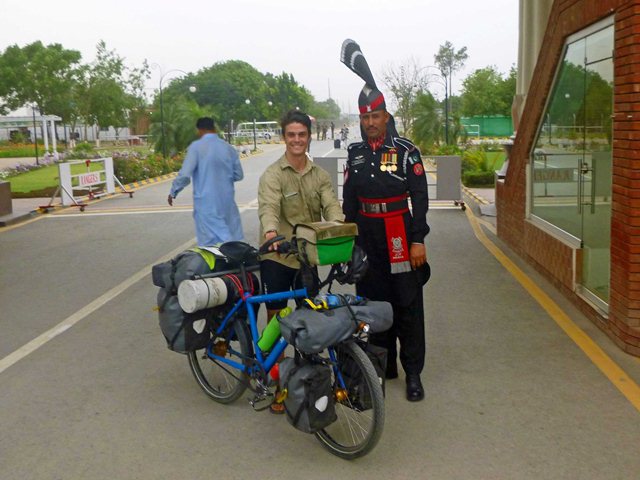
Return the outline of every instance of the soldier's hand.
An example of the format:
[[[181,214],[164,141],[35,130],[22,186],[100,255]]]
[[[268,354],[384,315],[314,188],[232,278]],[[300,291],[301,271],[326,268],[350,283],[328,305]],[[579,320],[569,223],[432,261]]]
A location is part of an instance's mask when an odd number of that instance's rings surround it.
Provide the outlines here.
[[[410,261],[411,265],[414,270],[421,266],[425,264],[427,260],[426,253],[426,248],[424,244],[420,243],[412,243],[410,247]]]
[[[169,205],[172,206],[173,204],[173,198],[170,193],[167,200]]]

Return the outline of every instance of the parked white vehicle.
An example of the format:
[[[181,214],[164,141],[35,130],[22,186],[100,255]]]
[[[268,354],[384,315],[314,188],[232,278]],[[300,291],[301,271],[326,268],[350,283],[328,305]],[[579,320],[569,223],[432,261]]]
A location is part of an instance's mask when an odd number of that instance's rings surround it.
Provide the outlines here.
[[[260,122],[255,122],[255,133],[257,138],[262,138],[269,140],[280,135],[280,127],[278,122],[274,121],[264,121]],[[236,137],[247,137],[252,138],[254,134],[254,122],[243,122],[238,125],[234,135]]]

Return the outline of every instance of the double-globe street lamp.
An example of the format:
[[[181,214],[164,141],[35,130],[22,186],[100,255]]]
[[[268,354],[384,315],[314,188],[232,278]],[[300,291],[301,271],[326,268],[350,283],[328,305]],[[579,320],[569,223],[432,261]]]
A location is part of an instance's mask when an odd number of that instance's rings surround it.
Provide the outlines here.
[[[161,74],[159,82],[159,91],[160,111],[161,133],[161,142],[162,148],[163,158],[167,157],[166,149],[165,132],[164,114],[163,101],[163,81],[166,76],[171,73],[178,72],[188,76],[188,73],[180,69],[173,69],[163,72],[161,68],[158,64],[154,64],[151,66],[159,69]],[[195,85],[191,85],[189,88],[190,93],[194,93],[197,89]]]
[[[253,133],[254,151],[257,150],[257,139],[256,124],[255,111],[255,107],[253,110]],[[250,106],[251,104],[251,100],[247,98],[245,101],[245,105]],[[266,102],[268,103],[269,107],[272,107],[273,103],[271,101]]]

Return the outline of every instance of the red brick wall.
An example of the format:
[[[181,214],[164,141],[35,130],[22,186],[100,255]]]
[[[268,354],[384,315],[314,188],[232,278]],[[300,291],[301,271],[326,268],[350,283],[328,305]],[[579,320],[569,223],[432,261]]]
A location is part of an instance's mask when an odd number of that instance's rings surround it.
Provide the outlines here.
[[[504,183],[497,186],[496,198],[498,235],[517,252],[526,258],[570,296],[626,351],[640,356],[640,0],[556,0],[551,11],[547,28],[510,159],[508,172]],[[526,183],[525,173],[529,157],[566,38],[614,12],[615,15],[615,50],[613,172],[611,257],[611,287],[608,322],[572,292],[572,250],[548,234],[525,221]]]

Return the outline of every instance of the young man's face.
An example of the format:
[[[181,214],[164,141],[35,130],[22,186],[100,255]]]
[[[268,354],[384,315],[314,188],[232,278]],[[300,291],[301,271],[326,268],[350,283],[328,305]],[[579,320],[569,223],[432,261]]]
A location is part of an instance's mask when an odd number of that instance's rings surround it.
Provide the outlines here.
[[[309,133],[306,126],[300,123],[294,122],[286,125],[284,133],[284,138],[287,152],[293,155],[303,155],[307,150],[309,142]]]
[[[372,139],[378,138],[386,133],[386,126],[389,119],[389,115],[384,109],[365,113],[360,115],[360,121],[363,128],[368,137]]]

